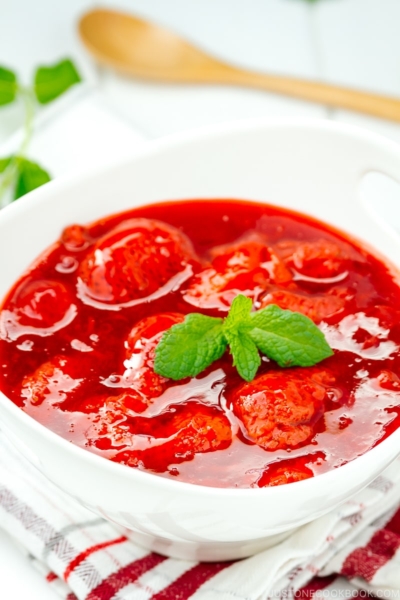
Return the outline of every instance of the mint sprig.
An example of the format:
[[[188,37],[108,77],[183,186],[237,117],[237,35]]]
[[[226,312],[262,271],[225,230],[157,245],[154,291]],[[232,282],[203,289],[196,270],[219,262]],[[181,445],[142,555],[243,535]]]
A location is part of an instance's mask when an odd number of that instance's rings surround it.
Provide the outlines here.
[[[156,350],[155,371],[164,376],[176,380],[182,379],[186,377],[194,377],[223,355],[227,346],[227,342],[223,334],[223,319],[209,317],[195,312],[186,316],[185,321],[175,325],[165,332]]]
[[[15,200],[50,180],[50,174],[38,164],[27,159],[26,154],[33,132],[33,122],[34,114],[38,104],[46,104],[52,101],[81,80],[77,70],[71,60],[65,59],[53,65],[38,67],[35,72],[33,84],[29,86],[21,85],[15,73],[9,69],[0,65],[0,106],[9,104],[15,101],[21,101],[24,109],[24,134],[22,142],[16,154],[5,158],[0,158],[0,208],[8,201],[5,196],[9,196],[9,201]],[[5,193],[12,190],[11,194]]]
[[[298,366],[305,367],[312,366],[334,354],[323,334],[309,318],[299,313],[282,309],[275,305],[270,305],[261,310],[252,312],[252,300],[242,295],[235,297],[226,319],[210,317],[196,313],[188,314],[183,323],[176,324],[164,333],[155,351],[155,372],[170,379],[179,380],[188,377],[195,377],[223,355],[228,345],[233,358],[233,363],[241,377],[250,382],[255,376],[261,363],[260,352],[275,361],[282,367]]]

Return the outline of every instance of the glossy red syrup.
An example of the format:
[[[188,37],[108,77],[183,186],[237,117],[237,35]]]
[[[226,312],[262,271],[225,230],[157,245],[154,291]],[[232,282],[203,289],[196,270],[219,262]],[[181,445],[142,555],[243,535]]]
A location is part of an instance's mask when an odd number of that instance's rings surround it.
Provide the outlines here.
[[[372,448],[400,425],[400,380],[400,290],[396,273],[349,238],[310,218],[263,204],[232,200],[196,201],[158,203],[106,218],[88,226],[74,225],[66,228],[57,242],[39,257],[8,294],[0,314],[0,390],[24,411],[68,440],[108,459],[184,481],[220,487],[276,486],[302,480],[344,464]],[[224,317],[234,297],[240,292],[252,298],[256,309],[271,303],[306,314],[324,331],[335,355],[312,368],[281,368],[264,356],[261,367],[252,383],[242,381],[233,367],[229,353],[196,378],[174,382],[153,372],[155,348],[164,331],[192,312]]]

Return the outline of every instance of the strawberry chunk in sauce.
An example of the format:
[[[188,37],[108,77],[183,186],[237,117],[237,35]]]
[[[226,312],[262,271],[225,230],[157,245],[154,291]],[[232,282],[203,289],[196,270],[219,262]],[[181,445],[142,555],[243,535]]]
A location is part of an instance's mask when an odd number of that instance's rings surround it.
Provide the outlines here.
[[[333,378],[327,371],[316,369],[310,369],[306,371],[299,369],[289,369],[281,371],[270,371],[251,382],[243,385],[236,390],[233,397],[233,410],[242,423],[244,436],[266,450],[286,449],[300,446],[310,441],[314,433],[316,424],[324,412],[324,404],[328,397],[328,389],[333,382]]]
[[[118,304],[147,298],[155,294],[162,295],[170,291],[193,273],[193,265],[197,262],[190,242],[186,236],[177,229],[164,223],[154,220],[137,218],[124,221],[100,238],[81,263],[78,274],[80,283],[80,293],[83,300],[89,299],[108,304]]]
[[[324,239],[320,239],[315,241],[287,241],[279,243],[275,247],[277,254],[283,259],[286,266],[302,276],[313,279],[328,279],[345,277],[352,260],[362,261],[363,257],[355,251],[337,243]]]
[[[39,329],[47,329],[53,327],[61,322],[66,316],[68,312],[75,314],[74,297],[64,284],[58,281],[47,279],[38,279],[40,280],[25,281],[17,288],[11,300],[10,305],[15,318],[15,322],[22,326],[33,327]]]
[[[82,376],[78,377],[79,367],[79,362],[65,356],[60,355],[43,364],[39,367],[31,374],[24,377],[21,386],[21,395],[27,403],[34,405],[39,405],[45,402],[47,405],[59,405],[67,399],[68,395],[79,387],[84,380]]]
[[[314,473],[312,469],[312,462],[321,462],[324,458],[323,453],[316,453],[316,455],[312,455],[302,456],[294,459],[280,460],[267,466],[257,482],[257,487],[272,487],[305,480],[314,476]]]
[[[267,245],[264,237],[253,234],[235,243],[212,248],[210,252],[211,265],[194,277],[189,287],[184,293],[184,299],[190,304],[199,308],[210,309],[217,308],[221,310],[228,310],[234,298],[241,293],[255,300],[267,289],[269,282],[286,282],[292,279],[290,272]]]
[[[179,313],[166,313],[149,316],[145,318],[133,327],[129,335],[125,344],[126,350],[126,358],[125,365],[126,369],[125,376],[131,382],[132,388],[139,392],[142,399],[143,407],[143,411],[151,402],[151,400],[161,395],[167,387],[169,380],[162,376],[155,373],[154,369],[155,349],[165,331],[174,325],[184,320],[184,315]]]
[[[133,437],[133,432],[130,420],[147,407],[140,394],[134,390],[130,390],[119,395],[97,398],[87,403],[85,407],[85,412],[89,413],[92,425],[85,431],[85,436],[88,441],[89,445],[95,447],[100,450],[106,450],[124,448],[132,445]]]
[[[78,224],[74,224],[64,229],[61,237],[61,241],[67,251],[78,252],[86,249],[89,245],[92,240],[91,239],[88,230],[84,227]]]
[[[353,294],[344,288],[336,288],[325,294],[307,294],[303,292],[292,291],[291,289],[282,289],[276,288],[266,294],[261,301],[261,308],[264,308],[270,304],[274,304],[283,309],[302,313],[317,324],[324,320],[334,317],[343,313],[347,302],[351,300]]]
[[[224,413],[219,407],[206,405],[195,401],[190,401],[179,405],[171,405],[164,411],[152,418],[138,417],[130,421],[129,425],[132,436],[132,448],[120,452],[115,456],[114,460],[132,467],[140,467],[162,472],[166,470],[172,465],[192,460],[196,454],[225,449],[231,444],[232,434],[229,421]],[[141,448],[135,448],[136,441],[134,436],[147,436],[147,447]]]

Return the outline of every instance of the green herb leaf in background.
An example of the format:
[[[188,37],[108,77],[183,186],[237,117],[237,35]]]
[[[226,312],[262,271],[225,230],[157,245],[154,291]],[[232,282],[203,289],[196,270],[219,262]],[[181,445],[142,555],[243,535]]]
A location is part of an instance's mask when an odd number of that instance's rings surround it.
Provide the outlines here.
[[[52,66],[46,67],[39,67],[36,71],[34,81],[34,88],[37,99],[41,104],[47,104],[61,95],[72,86],[81,81],[78,71],[70,59],[65,59]]]
[[[3,173],[10,164],[12,157],[8,157],[6,158],[0,159],[0,174]]]
[[[17,199],[31,191],[50,181],[50,175],[41,167],[36,163],[20,157],[18,160],[18,174],[14,194],[14,199]]]
[[[15,100],[17,93],[18,86],[17,82],[17,78],[14,72],[4,67],[0,66],[0,106],[5,105],[11,103]]]
[[[78,71],[70,59],[65,59],[56,64],[49,67],[40,67],[35,71],[34,86],[26,87],[19,84],[15,73],[4,67],[0,66],[0,106],[8,104],[17,99],[21,101],[24,112],[24,134],[20,147],[13,156],[0,159],[0,209],[6,203],[17,199],[51,180],[49,173],[38,164],[27,159],[26,155],[33,131],[33,125],[35,110],[37,106],[36,100],[42,104],[47,104],[65,92],[72,86],[81,81]]]
[[[307,367],[318,363],[333,354],[323,334],[309,318],[299,313],[282,309],[275,305],[270,305],[260,311],[251,312],[252,306],[251,300],[242,295],[238,295],[233,302],[227,317],[223,319],[209,317],[198,313],[192,313],[186,316],[184,322],[173,326],[165,332],[156,348],[155,355],[155,372],[163,376],[176,380],[197,375],[223,355],[228,344],[233,358],[233,363],[241,377],[247,381],[252,381],[261,363],[260,352],[275,361],[282,367],[296,366]]]

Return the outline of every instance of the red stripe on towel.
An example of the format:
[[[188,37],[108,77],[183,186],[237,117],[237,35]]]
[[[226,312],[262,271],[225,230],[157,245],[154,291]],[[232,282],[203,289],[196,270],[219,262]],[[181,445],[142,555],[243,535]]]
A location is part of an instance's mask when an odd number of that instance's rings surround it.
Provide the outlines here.
[[[341,574],[349,578],[361,577],[370,582],[378,570],[391,560],[396,552],[400,547],[400,511],[398,511],[385,527],[375,533],[364,547],[358,548],[349,554],[342,565]]]
[[[151,553],[123,567],[108,577],[87,595],[86,600],[109,600],[124,587],[137,580],[142,575],[167,559],[167,558],[154,553]]]
[[[87,558],[94,553],[98,551],[106,548],[126,541],[127,540],[126,536],[122,536],[116,539],[103,542],[88,548],[76,556],[68,565],[63,575],[64,582],[65,580],[66,582],[68,578],[73,570]]]
[[[387,529],[395,533],[400,535],[400,508],[394,515],[390,521],[386,524],[385,529]]]
[[[221,562],[217,563],[199,563],[184,573],[170,585],[154,595],[151,600],[186,600],[192,596],[202,585],[220,572],[234,563],[231,562]]]

